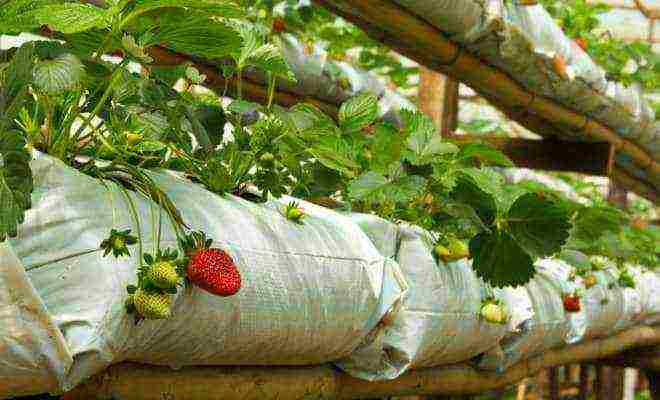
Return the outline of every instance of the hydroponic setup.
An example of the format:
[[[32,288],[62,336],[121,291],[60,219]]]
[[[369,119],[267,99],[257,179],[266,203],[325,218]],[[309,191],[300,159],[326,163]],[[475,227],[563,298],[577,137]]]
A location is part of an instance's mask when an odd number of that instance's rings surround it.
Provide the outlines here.
[[[660,396],[660,233],[657,204],[660,187],[660,125],[655,112],[660,70],[651,27],[644,43],[599,32],[599,18],[611,8],[579,0],[314,0],[87,0],[0,0],[0,399],[50,395],[70,399],[348,399],[419,395],[472,395],[509,386],[544,369],[582,362],[629,366],[645,371],[652,396]],[[436,96],[447,107],[437,119],[424,99]],[[417,77],[441,75],[448,85],[428,86]],[[612,199],[614,188],[624,193],[624,203]]]

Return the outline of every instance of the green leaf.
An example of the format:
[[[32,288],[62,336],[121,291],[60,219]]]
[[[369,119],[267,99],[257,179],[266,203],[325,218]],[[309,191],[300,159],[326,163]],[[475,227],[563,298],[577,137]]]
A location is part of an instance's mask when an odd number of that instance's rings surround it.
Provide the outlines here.
[[[443,211],[450,215],[454,217],[463,219],[469,222],[473,226],[480,231],[490,232],[489,227],[484,224],[482,220],[476,212],[474,208],[469,205],[450,201],[444,204],[443,205]]]
[[[279,77],[286,79],[292,82],[296,81],[295,75],[284,58],[279,48],[271,43],[265,43],[263,36],[254,25],[242,22],[234,23],[234,28],[244,42],[239,53],[234,51],[234,57],[237,65],[237,69],[241,70],[250,67],[255,67]]]
[[[17,233],[17,226],[24,221],[25,211],[31,207],[31,193],[33,188],[32,174],[29,165],[30,157],[25,148],[25,140],[21,133],[14,131],[0,132],[0,242],[4,241],[7,236],[14,237]]]
[[[64,34],[71,34],[81,32],[95,28],[104,28],[108,26],[108,15],[104,9],[93,5],[76,3],[65,3],[45,6],[34,11],[34,18],[42,25],[48,25],[54,30]]]
[[[437,131],[432,121],[427,117],[420,113],[416,112],[407,114],[403,120],[407,122],[406,129],[409,133],[407,144],[407,149],[409,150],[406,154],[406,159],[410,161],[413,165],[422,165],[430,163],[434,157],[444,154],[450,154],[457,153],[460,149],[455,145],[443,140],[441,136]]]
[[[387,167],[401,158],[403,143],[403,137],[391,124],[381,123],[376,126],[371,149],[372,158],[370,163],[372,169],[378,172],[385,172]]]
[[[242,45],[241,37],[234,29],[225,23],[207,18],[193,15],[188,16],[184,13],[166,13],[159,18],[161,25],[158,33],[154,35],[154,41],[164,43],[174,50],[186,54],[191,54],[210,59],[218,59],[226,57]]]
[[[81,61],[75,56],[71,54],[64,54],[51,60],[46,60],[38,62],[34,68],[34,84],[43,91],[50,94],[56,94],[76,88],[81,83],[85,76],[85,70]]]
[[[137,0],[134,14],[142,14],[163,9],[181,8],[190,11],[199,11],[209,15],[213,15],[226,18],[238,18],[243,17],[244,13],[235,1],[229,0]]]
[[[626,221],[625,215],[619,210],[612,207],[604,206],[594,206],[590,207],[582,207],[577,213],[574,224],[575,226],[571,236],[575,239],[587,242],[595,242],[606,232],[618,233],[622,229],[623,225]]]
[[[340,127],[347,133],[354,133],[371,124],[375,121],[378,116],[378,99],[373,95],[369,93],[361,93],[343,103],[340,108],[338,116]]]
[[[469,243],[470,253],[473,258],[473,268],[478,276],[488,283],[496,287],[515,286],[520,286],[530,281],[534,274],[535,270],[532,257],[522,248],[517,244],[513,237],[506,232],[498,230],[492,233],[483,232],[474,237]]]
[[[461,156],[478,159],[483,164],[487,164],[505,167],[513,167],[514,164],[508,157],[498,150],[488,145],[480,143],[469,143],[461,146]]]
[[[388,178],[381,174],[371,171],[360,176],[349,185],[349,193],[354,199],[372,202],[388,201],[395,202],[407,202],[420,195],[423,191],[426,185],[426,179],[419,176],[414,176],[400,175]]]
[[[533,193],[529,193],[518,198],[512,205],[506,218],[507,230],[520,246],[533,256],[544,257],[552,255],[560,251],[568,238],[571,226],[567,209],[558,204]]]
[[[356,163],[344,156],[340,153],[328,148],[321,146],[314,146],[308,150],[319,162],[328,168],[338,171],[350,177],[355,176],[354,171],[360,167]]]
[[[22,32],[30,32],[42,25],[35,19],[35,10],[48,5],[60,3],[58,0],[13,0],[11,1],[0,1],[0,34],[18,34]]]
[[[489,226],[493,224],[497,215],[497,198],[491,192],[495,191],[487,177],[488,174],[476,169],[467,169],[459,172],[455,187],[451,194],[451,198],[458,203],[463,203],[472,207],[484,224]]]

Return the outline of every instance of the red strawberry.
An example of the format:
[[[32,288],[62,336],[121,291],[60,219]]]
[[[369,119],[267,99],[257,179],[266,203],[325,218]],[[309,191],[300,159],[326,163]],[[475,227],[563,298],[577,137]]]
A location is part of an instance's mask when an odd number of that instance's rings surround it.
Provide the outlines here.
[[[281,33],[285,31],[286,29],[286,24],[283,18],[275,18],[273,21],[272,28],[273,32],[277,33]]]
[[[210,248],[211,240],[206,240],[204,233],[195,232],[188,237],[184,245],[190,258],[187,267],[187,275],[191,282],[207,292],[221,296],[231,296],[237,293],[241,287],[241,276],[233,260],[227,252],[217,248]]]
[[[588,45],[586,40],[584,38],[580,37],[576,38],[575,39],[575,43],[581,48],[586,51],[588,49]]]
[[[563,299],[563,305],[566,312],[568,312],[575,313],[580,312],[581,308],[580,302],[580,298],[577,294],[574,294],[570,295],[565,295]]]

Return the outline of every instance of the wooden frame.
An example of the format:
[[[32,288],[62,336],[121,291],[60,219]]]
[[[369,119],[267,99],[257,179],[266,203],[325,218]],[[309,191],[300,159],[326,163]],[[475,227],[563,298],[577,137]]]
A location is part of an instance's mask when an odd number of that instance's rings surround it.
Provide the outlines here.
[[[660,327],[636,326],[607,338],[588,341],[548,351],[518,363],[500,374],[493,372],[481,372],[465,364],[412,371],[394,380],[371,382],[350,377],[331,366],[290,367],[190,367],[174,370],[167,368],[126,363],[113,366],[66,395],[67,400],[87,400],[116,398],[124,400],[160,400],[165,399],[190,400],[203,398],[209,400],[264,400],[318,398],[325,399],[352,399],[415,395],[451,395],[474,394],[511,385],[546,368],[597,359],[610,357],[633,348],[660,345]],[[660,371],[650,364],[644,366],[651,371]]]
[[[445,37],[439,29],[389,0],[313,0],[318,4],[356,24],[372,37],[408,57],[431,69],[441,72],[467,84],[485,98],[504,110],[522,124],[528,126],[525,110],[534,115],[533,120],[541,120],[549,126],[558,126],[576,133],[579,132],[582,137],[611,143],[617,151],[627,153],[638,167],[655,176],[660,175],[660,164],[656,161],[641,147],[620,137],[610,128],[598,122],[553,101],[529,92],[505,73],[485,63]],[[651,192],[651,198],[657,198],[657,190],[650,184],[635,179],[638,185],[644,185],[647,189],[642,192],[643,196]]]

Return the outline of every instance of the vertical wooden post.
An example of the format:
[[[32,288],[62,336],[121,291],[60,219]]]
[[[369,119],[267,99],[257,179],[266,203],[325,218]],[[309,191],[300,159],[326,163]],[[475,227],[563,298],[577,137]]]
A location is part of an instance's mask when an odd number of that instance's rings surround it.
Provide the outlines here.
[[[657,371],[645,370],[645,373],[649,383],[649,388],[652,400],[660,400],[660,372]]]
[[[419,99],[419,107],[420,111],[427,115],[435,122],[436,126],[443,136],[449,136],[456,130],[458,122],[459,83],[458,82],[439,73],[428,69],[424,67],[420,67],[420,79],[418,95]]]
[[[560,382],[559,367],[553,367],[548,369],[549,377],[549,396],[550,400],[559,400],[560,394]]]
[[[624,393],[624,382],[625,368],[603,366],[599,366],[597,370],[596,400],[622,400]]]
[[[580,384],[579,391],[579,397],[578,395],[579,400],[587,400],[588,395],[589,391],[589,365],[585,364],[580,364],[580,373],[579,380]]]
[[[608,201],[612,204],[624,209],[628,208],[628,193],[625,189],[620,186],[611,178],[608,196]]]

